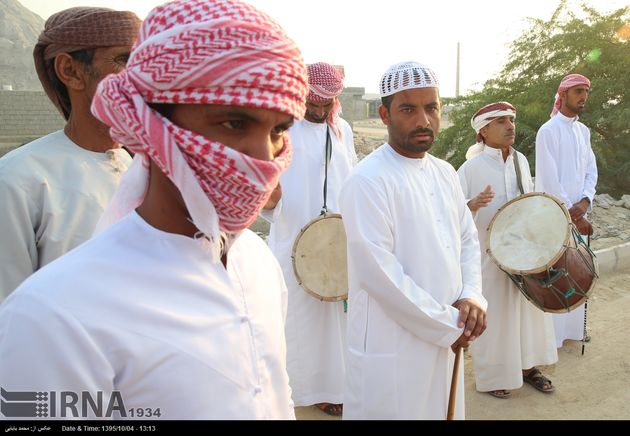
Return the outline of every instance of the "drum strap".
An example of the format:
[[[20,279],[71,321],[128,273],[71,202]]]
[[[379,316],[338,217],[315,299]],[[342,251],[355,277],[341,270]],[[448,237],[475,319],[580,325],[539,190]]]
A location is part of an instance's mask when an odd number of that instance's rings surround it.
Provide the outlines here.
[[[327,211],[327,185],[328,167],[331,159],[332,153],[332,144],[330,134],[330,130],[327,124],[326,138],[325,151],[325,174],[323,190],[323,206],[321,210],[320,215],[324,215]]]
[[[513,157],[514,164],[516,172],[517,183],[519,190],[522,196],[524,194],[524,190],[523,186],[521,173],[518,156],[516,150],[514,150]]]

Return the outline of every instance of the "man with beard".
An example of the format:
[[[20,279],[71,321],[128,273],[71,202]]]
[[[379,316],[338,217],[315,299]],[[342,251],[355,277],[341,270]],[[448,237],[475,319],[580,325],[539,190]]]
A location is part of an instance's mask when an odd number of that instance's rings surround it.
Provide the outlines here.
[[[278,204],[270,202],[262,215],[271,222],[269,245],[282,267],[288,290],[288,306],[286,327],[287,349],[287,365],[295,404],[300,407],[315,404],[323,411],[334,416],[342,416],[346,319],[343,302],[322,301],[307,293],[297,280],[292,266],[292,248],[301,229],[320,214],[326,201],[326,212],[338,212],[338,196],[343,183],[357,159],[353,143],[353,133],[347,122],[339,117],[340,105],[338,97],[343,90],[343,75],[332,65],[320,62],[308,66],[309,93],[307,97],[304,120],[296,121],[289,131],[294,152],[292,164],[281,177],[276,195],[281,194],[281,199]],[[323,192],[326,188],[326,200]]]
[[[50,134],[14,150],[0,159],[0,279],[0,302],[31,274],[90,238],[99,219],[107,206],[131,160],[130,154],[110,137],[107,126],[95,118],[90,111],[90,105],[98,83],[107,75],[124,69],[133,43],[141,26],[139,18],[131,12],[92,7],[75,7],[55,13],[47,21],[34,50],[34,62],[42,87],[67,122],[64,129]]]
[[[105,223],[113,223],[90,240],[26,280],[0,308],[0,379],[6,391],[57,391],[82,392],[84,416],[103,418],[86,405],[86,393],[103,403],[127,406],[107,409],[112,418],[211,419],[295,419],[287,372],[283,317],[286,309],[286,290],[279,265],[264,241],[247,229],[267,201],[292,156],[287,131],[294,119],[303,117],[307,90],[306,70],[300,50],[275,21],[248,4],[235,0],[174,0],[152,10],[144,22],[125,71],[102,80],[91,105],[95,116],[111,127],[111,135],[137,154],[104,216]],[[79,418],[59,400],[49,416]]]
[[[551,119],[541,126],[536,137],[536,191],[546,192],[559,198],[569,210],[572,221],[585,239],[592,233],[592,227],[587,218],[594,197],[598,175],[596,161],[590,142],[590,131],[584,124],[578,121],[579,115],[583,111],[590,92],[590,80],[581,74],[570,74],[562,79],[556,94],[556,99],[551,115]],[[585,304],[570,312],[553,315],[557,346],[561,347],[565,339],[589,341],[590,337],[586,333]]]
[[[465,197],[470,199],[468,205],[474,215],[481,247],[483,293],[488,302],[489,325],[483,336],[470,346],[475,372],[476,389],[499,398],[510,398],[510,389],[521,388],[524,380],[546,394],[554,391],[554,386],[534,365],[549,365],[558,361],[551,315],[543,312],[528,301],[505,273],[501,271],[487,253],[487,228],[498,210],[511,200],[524,193],[532,192],[533,186],[528,162],[525,156],[512,147],[515,140],[516,127],[515,123],[516,113],[514,106],[506,102],[498,102],[484,106],[473,115],[470,123],[477,134],[477,143],[471,147],[471,157],[457,170]]]
[[[388,129],[389,140],[357,165],[341,191],[340,204],[347,236],[349,281],[347,370],[344,398],[344,419],[444,419],[447,415],[448,395],[456,348],[468,345],[484,331],[486,302],[481,293],[480,249],[474,222],[465,200],[455,171],[451,165],[428,154],[439,128],[441,106],[436,75],[430,69],[416,62],[404,62],[390,67],[380,81],[381,105],[378,112]],[[463,370],[459,370],[455,418],[464,419]]]

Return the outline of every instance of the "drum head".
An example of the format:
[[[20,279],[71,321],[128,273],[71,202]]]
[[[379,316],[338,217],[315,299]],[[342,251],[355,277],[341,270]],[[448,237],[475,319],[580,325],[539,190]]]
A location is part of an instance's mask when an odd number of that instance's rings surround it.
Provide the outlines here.
[[[503,270],[515,274],[525,274],[543,271],[559,259],[570,236],[571,226],[570,216],[566,208],[555,198],[545,193],[529,193],[513,199],[500,209],[492,220],[488,228],[488,253]]]
[[[347,276],[346,235],[340,214],[325,214],[313,220],[304,227],[296,239],[292,251],[293,268],[297,281],[308,293],[321,300],[328,301],[338,301],[346,299],[348,291]]]

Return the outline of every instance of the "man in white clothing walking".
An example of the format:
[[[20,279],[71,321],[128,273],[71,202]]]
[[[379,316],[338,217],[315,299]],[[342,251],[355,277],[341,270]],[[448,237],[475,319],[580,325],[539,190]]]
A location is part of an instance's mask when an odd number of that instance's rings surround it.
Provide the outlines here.
[[[427,153],[439,129],[441,108],[437,79],[432,70],[416,62],[403,62],[389,68],[380,81],[381,105],[378,112],[388,129],[389,140],[356,166],[342,189],[340,204],[347,236],[349,285],[347,370],[344,398],[344,419],[445,419],[454,360],[453,350],[468,345],[484,332],[486,302],[481,293],[480,249],[473,218],[467,206],[455,171],[451,165]],[[463,373],[459,370],[454,418],[464,419]]]
[[[289,131],[294,151],[292,164],[281,177],[279,186],[275,194],[282,197],[277,204],[273,199],[262,213],[271,223],[269,245],[282,267],[289,294],[286,329],[287,345],[287,364],[293,396],[296,406],[305,406],[315,404],[326,413],[336,416],[342,415],[346,321],[343,302],[322,301],[307,293],[296,279],[292,264],[292,247],[302,228],[319,215],[326,201],[327,212],[338,212],[338,196],[343,183],[356,162],[352,131],[347,122],[339,117],[340,105],[338,97],[343,90],[343,78],[341,72],[332,65],[320,62],[308,66],[309,91],[304,119],[295,123]]]
[[[526,157],[512,147],[516,132],[516,109],[508,102],[498,102],[484,106],[473,115],[471,124],[477,134],[477,143],[469,149],[468,159],[458,170],[461,185],[478,230],[481,249],[483,293],[488,302],[488,327],[483,335],[471,345],[470,349],[473,360],[477,391],[488,393],[498,398],[510,398],[510,389],[520,388],[524,380],[542,392],[549,393],[555,389],[552,383],[534,366],[554,364],[557,358],[551,315],[542,311],[529,302],[506,274],[499,269],[487,252],[487,228],[498,210],[510,200],[534,189]]]
[[[572,219],[578,230],[585,238],[592,234],[592,227],[587,218],[594,196],[598,175],[596,161],[591,145],[589,129],[579,121],[579,115],[584,109],[590,90],[590,80],[581,74],[570,74],[562,79],[557,92],[556,99],[551,115],[551,119],[541,126],[536,137],[536,191],[546,192],[559,198],[569,210]],[[557,346],[561,347],[565,339],[589,341],[590,337],[586,333],[586,323],[585,304],[567,314],[553,314]]]

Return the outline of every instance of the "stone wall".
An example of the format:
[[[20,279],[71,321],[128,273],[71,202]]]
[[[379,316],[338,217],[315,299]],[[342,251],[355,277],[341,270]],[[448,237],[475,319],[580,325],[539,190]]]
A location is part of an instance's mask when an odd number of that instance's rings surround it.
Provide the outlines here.
[[[0,155],[17,146],[31,141],[54,131],[61,129],[65,124],[64,120],[43,91],[0,91]]]

